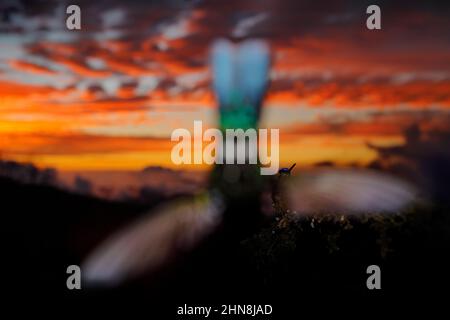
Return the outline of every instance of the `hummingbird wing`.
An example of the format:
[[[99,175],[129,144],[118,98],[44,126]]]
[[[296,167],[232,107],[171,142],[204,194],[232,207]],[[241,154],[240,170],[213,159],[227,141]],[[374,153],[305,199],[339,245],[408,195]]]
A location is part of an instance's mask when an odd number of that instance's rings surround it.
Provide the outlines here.
[[[129,278],[134,277],[142,273],[155,271],[177,255],[190,250],[219,225],[223,208],[222,200],[217,196],[208,194],[177,201],[165,205],[146,215],[139,220],[114,234],[100,245],[87,257],[82,266],[84,280],[91,285],[114,286]]]
[[[417,192],[412,185],[402,180],[389,175],[365,169],[322,169],[302,173],[298,176],[288,177],[279,183],[282,197],[290,211],[299,214],[331,213],[344,214],[397,212],[415,199]]]

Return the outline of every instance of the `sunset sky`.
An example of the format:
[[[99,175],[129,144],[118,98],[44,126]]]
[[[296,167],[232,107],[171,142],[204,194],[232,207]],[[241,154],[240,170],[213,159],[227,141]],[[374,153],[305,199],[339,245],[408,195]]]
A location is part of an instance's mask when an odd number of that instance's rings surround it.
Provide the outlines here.
[[[428,1],[300,1],[296,0],[156,1],[15,1],[1,0],[0,19],[0,157],[68,170],[104,170],[139,169],[151,165],[174,167],[170,159],[170,133],[177,128],[193,129],[193,120],[203,120],[207,126],[216,124],[216,105],[210,86],[210,74],[208,68],[208,49],[214,38],[225,37],[236,41],[249,38],[268,39],[273,52],[271,83],[265,104],[261,126],[280,129],[280,162],[285,165],[295,162],[305,165],[320,161],[333,161],[339,163],[368,162],[377,155],[366,147],[367,142],[383,145],[401,144],[403,129],[417,122],[423,130],[450,129],[450,5]],[[68,31],[65,25],[67,4],[78,4],[82,11],[82,31]],[[366,29],[366,6],[377,3],[382,9],[382,31]]]

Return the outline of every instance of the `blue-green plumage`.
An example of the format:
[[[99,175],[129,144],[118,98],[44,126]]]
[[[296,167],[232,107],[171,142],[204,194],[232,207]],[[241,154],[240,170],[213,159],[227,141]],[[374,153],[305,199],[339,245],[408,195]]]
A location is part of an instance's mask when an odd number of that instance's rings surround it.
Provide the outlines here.
[[[239,45],[235,45],[225,40],[219,40],[213,45],[211,59],[213,75],[213,86],[219,105],[219,126],[222,131],[229,129],[257,129],[259,120],[262,101],[268,85],[270,58],[268,45],[264,42],[255,40],[247,41]],[[238,235],[241,228],[243,232],[251,231],[260,217],[260,198],[264,184],[264,180],[260,173],[259,164],[218,164],[213,169],[210,179],[210,187],[219,191],[224,198],[227,207],[224,217],[224,224],[229,223]]]

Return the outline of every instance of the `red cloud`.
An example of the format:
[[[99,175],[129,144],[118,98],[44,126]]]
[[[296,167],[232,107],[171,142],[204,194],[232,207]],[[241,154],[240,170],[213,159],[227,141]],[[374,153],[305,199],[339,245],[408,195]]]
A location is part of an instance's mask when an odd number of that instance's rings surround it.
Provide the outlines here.
[[[22,71],[39,74],[47,74],[51,75],[56,73],[54,71],[45,67],[24,61],[18,60],[10,60],[9,63],[12,67],[20,71]]]

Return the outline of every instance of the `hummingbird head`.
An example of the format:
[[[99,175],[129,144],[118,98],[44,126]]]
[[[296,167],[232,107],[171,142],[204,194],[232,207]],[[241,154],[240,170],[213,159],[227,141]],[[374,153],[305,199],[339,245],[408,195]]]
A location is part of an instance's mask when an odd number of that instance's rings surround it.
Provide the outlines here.
[[[296,163],[295,163],[289,168],[281,168],[278,172],[279,175],[282,176],[288,176],[292,173],[291,172],[296,165]]]
[[[259,120],[261,106],[268,84],[268,79],[270,64],[270,51],[266,42],[259,40],[248,40],[238,45],[236,45],[226,40],[219,40],[214,43],[211,52],[211,63],[213,75],[213,86],[219,105],[220,126],[222,130],[229,129],[243,129],[256,128]]]
[[[281,168],[278,173],[281,175],[290,175],[290,173],[289,168]]]

